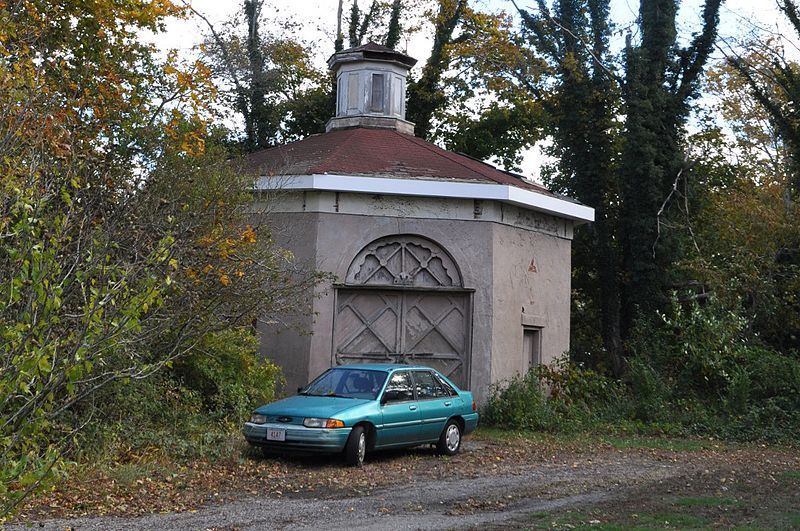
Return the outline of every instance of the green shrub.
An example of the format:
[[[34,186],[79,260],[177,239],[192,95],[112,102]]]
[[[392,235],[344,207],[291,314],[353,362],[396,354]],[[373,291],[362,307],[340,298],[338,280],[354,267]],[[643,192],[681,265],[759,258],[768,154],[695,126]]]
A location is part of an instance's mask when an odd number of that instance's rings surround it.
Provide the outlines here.
[[[181,442],[196,435],[203,402],[197,393],[180,387],[168,373],[162,372],[153,375],[147,379],[118,381],[103,388],[95,397],[97,401],[89,407],[84,405],[70,421],[70,426],[86,422],[85,428],[78,433],[75,448],[80,451],[71,456],[80,461],[95,459],[104,456],[123,462],[150,453],[156,452],[183,457],[190,454]],[[214,429],[213,425],[204,429]]]
[[[707,305],[674,303],[670,314],[662,316],[657,323],[640,323],[629,345],[632,354],[622,382],[562,359],[549,366],[536,367],[526,374],[493,387],[483,415],[483,423],[510,429],[553,431],[598,430],[628,433],[712,436],[731,440],[752,441],[766,440],[797,444],[800,431],[800,360],[765,348],[747,336],[747,321],[712,299]]]
[[[206,335],[193,353],[175,364],[174,373],[180,380],[184,387],[199,394],[207,411],[214,420],[233,423],[237,426],[247,418],[254,407],[274,400],[276,387],[281,377],[280,369],[274,364],[265,359],[260,359],[257,352],[257,338],[250,330],[241,328]]]
[[[484,409],[483,422],[493,426],[525,430],[560,431],[568,432],[593,427],[598,423],[607,421],[609,417],[618,418],[617,407],[625,392],[621,384],[596,372],[579,366],[562,357],[551,366],[534,366],[527,374],[513,378],[508,382],[493,387],[489,401]]]
[[[628,393],[635,399],[630,401],[631,406],[628,412],[632,419],[644,422],[656,422],[663,418],[665,409],[670,409],[669,400],[669,385],[665,380],[664,375],[642,360],[634,359],[629,364],[628,378],[629,384]]]
[[[681,426],[686,434],[712,435],[735,440],[764,440],[796,442],[800,431],[798,416],[800,409],[800,362],[794,358],[765,348],[748,335],[748,321],[711,298],[705,306],[695,303],[680,306],[674,298],[671,314],[662,316],[660,325],[642,323],[635,333],[631,345],[635,355],[631,362],[628,377],[632,403],[636,404],[636,418],[648,422],[671,421]]]
[[[555,416],[542,389],[542,385],[535,373],[531,371],[524,375],[512,378],[505,386],[493,386],[490,400],[483,412],[483,421],[486,425],[510,429],[551,431],[555,428],[554,423]]]
[[[745,412],[749,406],[753,395],[752,390],[753,384],[750,376],[750,372],[747,367],[736,367],[732,372],[731,377],[723,397],[723,406],[729,413],[734,414]]]
[[[713,297],[704,307],[696,302],[682,306],[674,296],[671,311],[656,321],[643,320],[639,322],[628,345],[634,359],[654,370],[673,394],[686,396],[705,395],[726,388],[730,380],[735,358],[746,345],[742,338],[747,322],[729,309],[722,307]]]
[[[219,457],[229,454],[229,441],[237,432],[254,407],[275,399],[275,389],[281,377],[279,367],[258,356],[255,335],[248,329],[240,328],[210,334],[202,339],[193,354],[176,362],[171,370],[164,370],[144,379],[119,380],[99,390],[90,403],[83,403],[64,419],[64,427],[68,430],[75,426],[84,426],[77,436],[71,456],[79,461],[104,457],[117,461],[133,460],[152,453],[164,454],[176,458]]]
[[[736,361],[747,374],[751,383],[750,396],[755,400],[777,398],[800,406],[800,362],[795,358],[784,355],[759,347],[742,349]]]

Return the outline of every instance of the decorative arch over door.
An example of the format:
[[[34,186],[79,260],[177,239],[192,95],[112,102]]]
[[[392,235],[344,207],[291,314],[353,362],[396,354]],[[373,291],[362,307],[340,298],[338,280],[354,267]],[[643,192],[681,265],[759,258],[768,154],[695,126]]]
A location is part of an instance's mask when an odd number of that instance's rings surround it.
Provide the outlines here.
[[[459,269],[449,253],[429,239],[412,235],[398,235],[381,238],[367,245],[354,259],[349,267],[344,285],[337,287],[334,323],[333,355],[335,364],[356,363],[417,363],[435,367],[461,387],[468,388],[471,328],[471,292],[464,289]]]
[[[346,285],[401,286],[423,288],[462,287],[461,275],[455,263],[448,253],[431,240],[417,236],[406,235],[385,237],[375,241],[368,245],[358,254],[349,267],[346,279]]]

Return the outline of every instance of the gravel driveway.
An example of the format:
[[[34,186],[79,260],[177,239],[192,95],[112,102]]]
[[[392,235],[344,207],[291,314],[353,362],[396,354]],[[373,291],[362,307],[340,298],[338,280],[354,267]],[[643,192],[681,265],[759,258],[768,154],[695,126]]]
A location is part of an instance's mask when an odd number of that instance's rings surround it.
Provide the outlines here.
[[[204,506],[195,511],[137,516],[114,516],[43,520],[13,525],[8,529],[30,529],[31,523],[35,528],[56,530],[201,529],[323,529],[334,530],[379,529],[444,529],[512,525],[529,514],[562,508],[587,506],[625,496],[632,489],[643,489],[678,476],[695,472],[702,464],[683,461],[673,461],[641,452],[617,452],[608,450],[557,463],[537,462],[520,462],[502,470],[484,474],[479,470],[474,471],[476,477],[457,477],[443,479],[424,475],[377,488],[366,494],[344,492],[332,497],[323,492],[291,494],[279,497],[268,495],[244,495],[232,501]],[[465,454],[485,452],[481,442],[466,442]],[[375,473],[381,473],[382,462],[372,462],[364,467],[376,467]],[[438,458],[430,456],[431,464]]]

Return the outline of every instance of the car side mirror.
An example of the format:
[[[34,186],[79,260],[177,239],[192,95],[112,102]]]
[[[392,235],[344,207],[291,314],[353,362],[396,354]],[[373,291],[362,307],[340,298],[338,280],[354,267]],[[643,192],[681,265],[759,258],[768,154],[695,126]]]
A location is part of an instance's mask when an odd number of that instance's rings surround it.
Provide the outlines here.
[[[395,401],[399,400],[399,391],[395,390],[386,390],[382,396],[380,401],[381,405],[383,405],[390,401]]]
[[[303,389],[303,387],[297,387],[297,394],[298,394],[302,393]]]

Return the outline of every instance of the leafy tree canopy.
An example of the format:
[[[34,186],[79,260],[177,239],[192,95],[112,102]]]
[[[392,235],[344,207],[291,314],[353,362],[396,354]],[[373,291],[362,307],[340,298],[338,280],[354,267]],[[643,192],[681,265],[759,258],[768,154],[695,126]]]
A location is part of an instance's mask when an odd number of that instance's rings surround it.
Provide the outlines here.
[[[217,95],[208,70],[199,60],[183,64],[171,53],[163,61],[137,37],[141,29],[160,31],[167,16],[182,16],[183,9],[166,0],[89,2],[20,0],[0,2],[0,405],[0,519],[24,497],[53,479],[63,468],[63,456],[83,424],[67,422],[70,413],[87,405],[86,398],[110,383],[147,378],[197,349],[207,335],[249,323],[253,318],[296,308],[296,291],[314,282],[314,275],[295,275],[291,256],[275,247],[265,227],[249,225],[244,216],[251,180],[224,162],[227,156],[211,123],[208,105]]]

